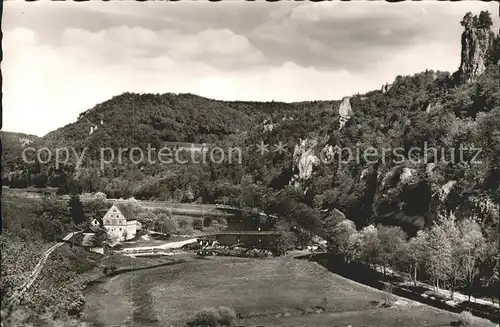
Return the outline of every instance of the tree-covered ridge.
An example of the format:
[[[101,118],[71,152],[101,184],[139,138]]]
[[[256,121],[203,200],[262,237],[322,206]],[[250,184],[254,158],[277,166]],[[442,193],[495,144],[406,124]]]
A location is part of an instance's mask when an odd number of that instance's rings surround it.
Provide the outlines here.
[[[409,76],[397,76],[389,87],[349,97],[352,115],[340,129],[339,101],[316,101],[300,103],[217,101],[190,94],[121,94],[81,114],[76,122],[35,140],[34,146],[89,148],[91,154],[78,170],[72,163],[56,168],[53,164],[24,164],[20,158],[21,148],[15,140],[5,143],[2,164],[7,167],[2,183],[14,187],[56,187],[60,193],[73,193],[68,204],[55,199],[29,204],[20,210],[8,202],[3,216],[6,233],[0,245],[12,244],[12,240],[48,242],[56,239],[87,218],[82,213],[97,212],[98,208],[83,207],[75,193],[102,191],[110,198],[153,199],[163,201],[215,203],[227,204],[241,209],[244,218],[253,217],[263,229],[275,229],[281,232],[280,249],[307,246],[316,235],[327,241],[329,251],[343,261],[387,268],[412,274],[414,282],[421,281],[455,290],[498,296],[498,242],[500,187],[500,135],[499,38],[495,35],[484,72],[467,82],[461,82],[456,73],[427,71]],[[165,142],[213,143],[224,149],[243,148],[242,163],[172,164],[134,164],[127,160],[100,168],[97,161],[100,147],[158,147]],[[313,165],[312,172],[307,178],[297,177],[302,158],[320,155],[336,147],[362,152],[368,149],[401,149],[397,154],[390,151],[375,161],[348,159],[346,152],[330,161]],[[154,214],[145,225],[160,232],[173,228],[173,220]],[[281,141],[286,146],[286,152],[257,153],[254,147],[262,142],[271,146]],[[16,255],[31,250],[17,242],[10,251],[15,255],[4,256],[7,264],[16,267]],[[410,150],[425,147],[445,150],[437,152],[429,151],[427,159],[418,163],[419,156]],[[482,149],[473,163],[474,152],[467,152],[460,161],[449,160],[452,154],[459,160],[459,147]],[[486,16],[482,13],[482,18],[471,16],[475,28],[488,29]],[[27,271],[36,263],[30,256],[17,267]],[[19,275],[19,270],[6,270],[9,276]],[[44,297],[37,294],[35,304],[43,303]],[[13,288],[19,280],[11,279],[16,283],[1,286]]]
[[[124,93],[100,104],[81,114],[76,122],[48,134],[42,140],[42,144],[56,145],[70,142],[78,146],[143,146],[150,144],[158,146],[164,141],[178,142],[211,143],[220,141],[228,136],[244,132],[267,119],[278,119],[302,110],[310,110],[330,105],[326,102],[288,103],[274,102],[218,101],[191,94],[142,94]]]
[[[29,134],[1,131],[0,134],[1,145],[2,159],[2,171],[8,170],[7,166],[8,167],[13,167],[19,165],[23,165],[22,158],[22,152],[25,147],[30,145],[36,142],[39,138],[38,136]]]
[[[389,88],[350,96],[352,115],[343,128],[339,129],[340,117],[338,111],[339,101],[317,101],[296,103],[219,101],[188,94],[138,94],[126,93],[115,97],[81,114],[77,122],[50,133],[40,140],[40,146],[67,146],[81,148],[88,147],[90,151],[82,169],[76,170],[74,166],[60,167],[33,165],[25,166],[5,182],[18,187],[36,184],[59,187],[62,193],[71,189],[94,192],[99,190],[111,197],[134,196],[138,198],[189,201],[194,198],[207,202],[231,203],[237,206],[267,209],[259,198],[263,193],[270,198],[292,183],[304,194],[299,201],[314,211],[339,209],[360,226],[376,221],[404,223],[414,229],[429,226],[439,210],[472,210],[465,200],[471,197],[499,202],[499,141],[497,135],[500,124],[500,98],[498,60],[495,56],[499,38],[495,34],[484,72],[468,83],[458,83],[454,73],[427,71],[410,76],[397,76]],[[284,153],[270,152],[260,156],[254,151],[243,151],[242,164],[177,165],[116,163],[103,169],[95,168],[99,147],[144,147],[148,144],[157,147],[168,141],[216,143],[219,147],[249,149],[262,142],[271,145],[282,142],[288,150]],[[314,140],[316,144],[311,153],[317,154],[335,146],[363,152],[368,148],[383,149],[401,149],[398,157],[390,151],[381,161],[373,163],[362,160],[339,164],[338,160],[314,166],[308,180],[296,181],[298,159],[302,157],[295,147],[304,140]],[[468,153],[462,162],[445,162],[452,152],[457,155],[459,146],[482,149],[479,164],[469,163],[475,153]],[[415,163],[416,156],[409,150],[425,146],[441,149],[446,153],[430,153],[426,162]],[[447,183],[454,182],[446,200],[436,204],[436,196]],[[488,16],[482,13],[482,19],[472,17],[483,30]]]

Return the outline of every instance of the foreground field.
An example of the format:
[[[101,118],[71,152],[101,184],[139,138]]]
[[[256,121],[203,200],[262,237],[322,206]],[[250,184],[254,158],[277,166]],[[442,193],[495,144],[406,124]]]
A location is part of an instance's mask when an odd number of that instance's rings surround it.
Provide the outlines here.
[[[446,325],[458,320],[457,315],[407,301],[397,301],[396,297],[367,287],[333,274],[315,263],[290,258],[268,259],[263,260],[255,259],[213,257],[206,259],[197,259],[193,258],[179,262],[172,261],[171,265],[117,275],[109,279],[104,283],[92,286],[87,292],[87,319],[95,324],[110,325],[132,323],[136,325],[150,326],[183,325],[201,308],[227,306],[232,307],[239,315],[239,323],[249,325],[261,324],[270,325],[299,325],[362,324],[396,326],[425,325],[429,326]],[[391,308],[378,308],[388,297],[398,305]],[[326,312],[316,313],[324,310],[317,311],[320,306],[325,306]]]
[[[296,326],[328,326],[332,325],[341,326],[382,326],[386,327],[391,326],[398,327],[431,326],[435,327],[454,326],[458,325],[459,317],[450,313],[423,305],[406,307],[406,305],[400,306],[396,305],[392,308],[379,308],[360,311],[326,313],[289,317],[282,317],[266,319],[249,319],[245,323],[250,326],[256,325],[269,327]],[[478,319],[472,326],[478,327],[495,326],[495,324],[484,320]]]

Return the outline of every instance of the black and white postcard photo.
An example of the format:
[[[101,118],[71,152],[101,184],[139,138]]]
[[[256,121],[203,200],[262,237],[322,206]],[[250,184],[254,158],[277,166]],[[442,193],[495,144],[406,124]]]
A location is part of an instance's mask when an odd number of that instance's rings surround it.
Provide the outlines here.
[[[100,1],[4,0],[1,21],[1,232],[0,327],[332,327],[498,327],[500,322],[500,3],[492,1],[239,1],[144,1],[122,0]]]

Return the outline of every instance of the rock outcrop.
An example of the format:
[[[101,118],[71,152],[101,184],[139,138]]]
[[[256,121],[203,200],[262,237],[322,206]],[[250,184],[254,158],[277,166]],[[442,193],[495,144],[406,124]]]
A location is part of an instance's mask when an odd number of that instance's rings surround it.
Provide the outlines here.
[[[369,174],[369,170],[370,169],[367,168],[363,169],[360,176],[360,180],[365,180],[365,179],[368,175]]]
[[[350,97],[344,97],[341,102],[338,110],[340,118],[339,121],[339,130],[342,129],[352,116],[353,112],[352,108],[350,104]]]
[[[28,138],[21,137],[20,136],[19,141],[22,147],[24,147],[31,144],[32,143],[34,142],[32,140]]]
[[[312,174],[313,166],[319,163],[319,158],[315,155],[314,151],[318,143],[317,140],[311,139],[304,139],[299,141],[299,142],[295,147],[293,155],[293,164],[294,170],[298,171],[298,175],[294,176],[293,180],[300,179],[309,179]]]
[[[320,160],[325,163],[331,163],[334,161],[337,150],[336,147],[335,147],[331,145],[327,145],[323,147],[319,154],[320,156]]]
[[[429,102],[426,108],[426,112],[429,113],[435,108],[435,105],[433,103]]]
[[[461,23],[465,29],[462,35],[462,40],[461,61],[459,69],[457,72],[458,83],[468,83],[473,81],[479,76],[485,72],[490,53],[494,46],[495,35],[491,30],[489,24],[482,21],[487,19],[481,16],[483,13],[478,17],[474,16],[470,13],[467,13]]]
[[[273,130],[275,126],[272,121],[268,119],[263,122],[263,127],[264,131],[269,131],[269,132]]]
[[[405,167],[404,167],[399,177],[401,183],[405,183],[409,181],[414,175],[416,172],[416,170],[411,168]]]
[[[447,182],[447,183],[440,187],[439,192],[439,198],[441,202],[444,202],[448,196],[451,190],[456,183],[456,181],[455,180],[451,180]]]
[[[90,127],[89,135],[91,135],[97,130],[98,126],[99,125],[95,125]]]
[[[384,84],[381,88],[381,92],[384,94],[390,90],[392,86],[392,84],[389,84],[388,83]]]

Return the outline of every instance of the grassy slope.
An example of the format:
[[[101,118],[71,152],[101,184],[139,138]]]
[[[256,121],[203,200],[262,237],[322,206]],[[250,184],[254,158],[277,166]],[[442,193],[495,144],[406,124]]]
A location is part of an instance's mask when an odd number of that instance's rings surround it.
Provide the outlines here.
[[[245,321],[246,325],[275,326],[322,326],[335,325],[342,326],[355,325],[386,326],[402,327],[419,326],[450,326],[452,322],[458,322],[459,318],[457,315],[427,306],[422,305],[404,308],[402,307],[379,308],[361,311],[357,311],[308,315],[297,317],[284,317],[264,319],[253,319]],[[479,319],[471,326],[495,326],[493,323]]]
[[[358,324],[370,321],[370,324],[391,326],[430,325],[448,324],[457,320],[457,316],[453,314],[422,305],[406,308],[375,309],[371,301],[384,302],[385,293],[364,286],[330,273],[317,264],[285,258],[265,260],[213,257],[205,260],[194,259],[185,263],[118,275],[88,291],[87,301],[89,320],[109,325],[130,322],[141,325],[162,326],[166,324],[183,325],[196,312],[203,307],[231,306],[244,317],[244,325],[302,324],[327,325],[333,323],[346,323]],[[301,316],[302,310],[321,304],[323,297],[327,297],[327,313]],[[284,315],[295,315],[289,318]]]

